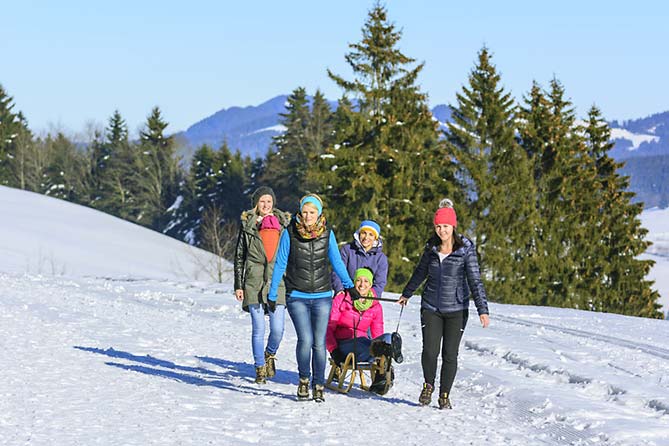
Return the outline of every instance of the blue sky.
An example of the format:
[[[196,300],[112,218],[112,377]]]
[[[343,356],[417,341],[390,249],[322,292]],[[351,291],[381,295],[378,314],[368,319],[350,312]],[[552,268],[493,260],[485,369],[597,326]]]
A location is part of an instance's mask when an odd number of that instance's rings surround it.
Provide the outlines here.
[[[154,105],[160,106],[169,125],[168,131],[179,131],[223,108],[258,104],[303,85],[311,95],[318,87],[332,100],[342,93],[326,75],[327,68],[350,79],[351,74],[344,59],[349,43],[358,42],[371,1],[343,0],[332,2],[310,0],[262,1],[125,1],[104,2],[65,0],[59,2],[27,0],[3,3],[0,31],[0,82],[29,120],[30,127],[38,132],[53,127],[70,132],[82,132],[87,121],[104,124],[117,108],[135,133]],[[519,98],[527,92],[534,80],[545,86],[554,75],[563,83],[580,116],[593,104],[599,105],[607,119],[629,119],[669,110],[669,75],[669,2],[642,0],[633,1],[563,0],[559,2],[513,1],[388,0],[389,19],[404,31],[400,47],[406,55],[427,63],[419,80],[432,105],[452,103],[473,65],[478,50],[485,44],[492,52],[506,88]]]

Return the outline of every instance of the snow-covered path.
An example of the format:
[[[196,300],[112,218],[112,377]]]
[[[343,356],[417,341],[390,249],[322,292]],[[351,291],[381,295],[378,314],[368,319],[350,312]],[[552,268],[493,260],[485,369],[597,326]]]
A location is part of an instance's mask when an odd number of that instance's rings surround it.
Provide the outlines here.
[[[461,349],[460,370],[453,393],[454,411],[416,406],[422,380],[417,299],[406,309],[401,324],[406,362],[396,366],[396,384],[384,398],[354,389],[348,396],[327,392],[325,404],[295,402],[297,376],[294,355],[295,335],[289,320],[279,356],[277,377],[264,387],[253,384],[250,348],[250,322],[232,296],[232,284],[214,285],[195,282],[58,278],[0,273],[0,362],[4,378],[0,383],[0,444],[21,445],[271,444],[276,445],[347,444],[365,439],[392,444],[513,445],[544,444],[669,445],[669,351],[665,348],[669,324],[661,321],[547,308],[491,305],[493,326],[485,330],[471,317]],[[384,303],[387,329],[395,328],[399,312],[397,305]]]

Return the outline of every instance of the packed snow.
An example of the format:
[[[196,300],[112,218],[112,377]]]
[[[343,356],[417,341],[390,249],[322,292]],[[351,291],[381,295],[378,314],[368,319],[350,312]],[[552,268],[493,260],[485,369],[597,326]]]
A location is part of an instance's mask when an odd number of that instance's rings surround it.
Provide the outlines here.
[[[669,324],[665,321],[564,309],[491,304],[491,326],[484,330],[472,315],[462,343],[458,376],[452,393],[453,411],[439,411],[435,399],[429,408],[416,405],[421,386],[419,297],[405,309],[400,322],[405,362],[395,365],[396,383],[385,397],[354,389],[347,395],[326,391],[325,403],[296,402],[297,369],[294,350],[297,339],[290,320],[278,355],[277,376],[265,385],[255,385],[250,342],[251,320],[235,300],[229,274],[223,283],[213,283],[204,271],[195,277],[189,248],[179,252],[173,240],[88,209],[30,193],[0,188],[3,217],[0,227],[0,360],[4,376],[0,383],[0,444],[15,445],[327,445],[372,443],[387,445],[669,445]],[[386,327],[390,332],[398,325],[399,305],[384,302]],[[40,255],[67,268],[38,268]]]

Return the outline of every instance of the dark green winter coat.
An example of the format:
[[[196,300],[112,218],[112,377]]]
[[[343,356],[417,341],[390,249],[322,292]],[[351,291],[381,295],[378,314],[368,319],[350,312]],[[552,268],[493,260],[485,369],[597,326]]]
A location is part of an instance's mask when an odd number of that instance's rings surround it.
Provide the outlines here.
[[[266,304],[276,257],[270,262],[268,262],[263,244],[258,231],[258,216],[253,209],[242,213],[234,263],[235,290],[240,289],[244,290],[243,309],[248,312],[248,306],[254,304]],[[289,213],[274,209],[272,213],[276,216],[282,227],[282,232],[289,225],[291,216]],[[282,280],[278,290],[277,304],[285,305],[285,286]]]

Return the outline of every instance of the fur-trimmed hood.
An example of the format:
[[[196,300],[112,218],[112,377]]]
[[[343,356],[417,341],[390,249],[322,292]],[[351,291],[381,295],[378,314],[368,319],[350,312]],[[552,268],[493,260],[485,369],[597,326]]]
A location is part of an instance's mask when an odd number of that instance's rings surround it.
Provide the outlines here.
[[[271,213],[277,217],[281,226],[285,228],[290,224],[291,216],[290,212],[285,212],[278,209],[274,208]],[[251,221],[255,222],[257,219],[257,215],[254,209],[250,209],[243,212],[240,217],[243,226],[245,226]]]

